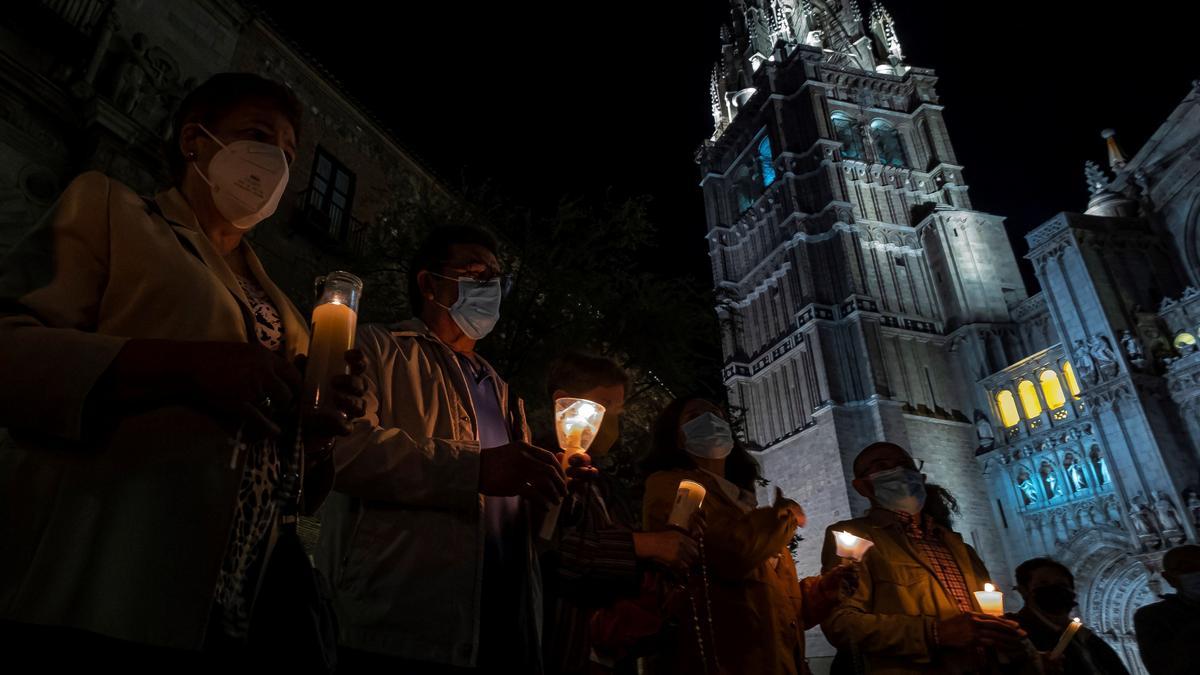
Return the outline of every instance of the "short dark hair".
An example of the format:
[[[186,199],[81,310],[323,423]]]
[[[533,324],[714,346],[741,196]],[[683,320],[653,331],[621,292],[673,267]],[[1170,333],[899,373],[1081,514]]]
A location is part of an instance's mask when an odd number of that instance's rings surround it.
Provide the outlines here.
[[[555,358],[549,366],[546,385],[547,393],[550,397],[557,391],[562,390],[574,395],[602,386],[620,386],[628,388],[629,376],[623,368],[611,359],[576,351],[570,351],[562,354]]]
[[[1016,582],[1019,587],[1027,587],[1032,580],[1033,575],[1037,570],[1045,568],[1052,568],[1057,569],[1063,573],[1068,579],[1072,587],[1076,586],[1074,576],[1068,567],[1062,563],[1047,557],[1038,557],[1026,561],[1017,566],[1015,573]]]
[[[165,151],[167,166],[172,182],[178,184],[185,174],[187,163],[180,150],[179,143],[183,127],[189,123],[198,122],[210,129],[220,120],[240,105],[253,101],[265,101],[278,109],[291,122],[298,141],[300,135],[303,112],[303,107],[294,92],[285,85],[252,73],[238,72],[227,72],[214,75],[187,94],[182,100],[174,117],[171,132]]]
[[[678,437],[682,415],[688,403],[695,400],[710,400],[702,396],[692,395],[678,398],[669,403],[655,421],[652,433],[652,448],[643,463],[643,469],[646,474],[669,470],[693,470],[698,467],[689,454],[679,447]],[[726,460],[725,471],[728,480],[743,489],[754,491],[756,482],[761,479],[761,470],[758,463],[735,436],[734,447]]]
[[[423,309],[424,301],[417,279],[419,272],[431,270],[444,264],[449,256],[451,247],[455,245],[477,245],[486,249],[494,255],[498,255],[499,246],[496,238],[490,232],[473,225],[444,225],[432,228],[412,256],[408,269],[408,297],[411,310],[415,316]]]

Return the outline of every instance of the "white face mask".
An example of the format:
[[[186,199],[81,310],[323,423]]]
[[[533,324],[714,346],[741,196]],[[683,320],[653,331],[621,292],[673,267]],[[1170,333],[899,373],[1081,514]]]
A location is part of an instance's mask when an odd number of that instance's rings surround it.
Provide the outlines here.
[[[271,144],[246,140],[239,140],[226,145],[200,124],[201,129],[222,147],[209,162],[208,177],[193,163],[198,174],[210,187],[214,203],[220,214],[238,229],[250,229],[275,212],[290,176],[286,156],[281,148]]]
[[[882,508],[914,515],[920,513],[925,503],[926,497],[925,479],[919,472],[902,467],[895,468],[871,474],[868,478],[874,486],[875,499]]]
[[[717,459],[725,458],[731,453],[734,443],[731,429],[727,422],[715,414],[710,412],[686,422],[681,428],[685,438],[685,449],[688,453],[700,458]]]
[[[467,337],[473,340],[481,340],[492,331],[499,319],[503,291],[500,278],[483,283],[465,276],[457,279],[459,285],[457,301],[451,306],[439,305],[449,311],[451,317]],[[449,279],[450,277],[430,272],[436,276]]]

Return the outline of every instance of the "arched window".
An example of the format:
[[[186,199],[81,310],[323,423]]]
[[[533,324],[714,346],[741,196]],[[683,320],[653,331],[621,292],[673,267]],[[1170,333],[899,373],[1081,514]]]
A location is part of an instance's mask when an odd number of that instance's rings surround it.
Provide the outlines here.
[[[861,160],[865,157],[863,142],[853,119],[844,113],[836,112],[832,114],[831,119],[836,137],[842,144],[841,156],[845,159],[852,159]]]
[[[1042,409],[1034,384],[1028,380],[1022,380],[1018,386],[1018,392],[1025,415],[1026,419],[1034,419],[1041,415]]]
[[[882,164],[900,167],[906,166],[905,156],[898,130],[891,124],[883,120],[878,119],[871,122],[871,131],[878,162]]]
[[[1006,427],[1011,427],[1016,425],[1021,421],[1014,397],[1011,391],[1003,390],[996,395],[996,404],[999,411],[1002,424]]]
[[[1048,369],[1042,372],[1040,379],[1041,388],[1049,410],[1055,410],[1064,406],[1066,402],[1064,393],[1056,372]]]
[[[1080,396],[1080,389],[1072,366],[1069,361],[1064,361],[1062,371],[1072,397],[1078,399]]]
[[[776,179],[776,173],[774,165],[774,159],[769,136],[764,136],[758,146],[758,155],[761,171],[760,170],[763,187],[770,186]]]

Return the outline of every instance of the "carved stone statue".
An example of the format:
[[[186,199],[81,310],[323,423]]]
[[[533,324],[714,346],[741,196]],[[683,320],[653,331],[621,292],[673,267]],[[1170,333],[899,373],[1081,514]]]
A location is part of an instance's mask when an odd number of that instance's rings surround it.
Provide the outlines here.
[[[1064,460],[1064,465],[1066,469],[1072,491],[1076,492],[1086,488],[1087,486],[1086,478],[1076,459],[1072,454],[1068,454]]]
[[[1110,483],[1111,479],[1106,463],[1100,450],[1098,447],[1093,446],[1090,456],[1095,474],[1100,485],[1106,485]]]
[[[1049,462],[1043,461],[1040,467],[1040,473],[1044,490],[1048,500],[1052,500],[1060,494],[1057,478],[1052,467]]]
[[[1161,528],[1155,513],[1145,501],[1144,497],[1139,493],[1130,499],[1130,515],[1137,535],[1144,546],[1157,548],[1162,546]]]
[[[1089,340],[1088,345],[1088,349],[1094,361],[1096,368],[1103,377],[1110,377],[1114,375],[1118,372],[1118,366],[1117,357],[1109,343],[1107,337],[1100,335],[1094,335]]]
[[[1083,340],[1076,340],[1072,351],[1074,366],[1081,380],[1092,384],[1096,383],[1098,375],[1095,362],[1087,346]]]
[[[994,428],[988,418],[982,411],[975,410],[975,424],[978,442],[978,452],[983,453],[991,451],[995,445],[995,433]]]
[[[1175,506],[1165,493],[1161,492],[1154,493],[1155,501],[1155,510],[1158,520],[1161,525],[1163,533],[1166,537],[1177,537],[1183,533],[1184,528],[1176,510]]]
[[[1141,343],[1129,330],[1124,330],[1121,336],[1121,342],[1123,350],[1130,364],[1135,368],[1139,370],[1144,369],[1147,362],[1145,353]]]
[[[1019,471],[1017,478],[1017,486],[1022,495],[1024,505],[1028,506],[1034,504],[1037,500],[1037,490],[1028,471],[1023,468]]]
[[[1184,494],[1184,498],[1187,510],[1190,515],[1194,526],[1200,528],[1200,498],[1194,490],[1187,490]]]
[[[136,110],[144,94],[151,75],[145,56],[149,41],[146,35],[139,32],[132,37],[130,50],[123,57],[116,71],[116,76],[112,99],[115,105],[124,113],[131,114]]]

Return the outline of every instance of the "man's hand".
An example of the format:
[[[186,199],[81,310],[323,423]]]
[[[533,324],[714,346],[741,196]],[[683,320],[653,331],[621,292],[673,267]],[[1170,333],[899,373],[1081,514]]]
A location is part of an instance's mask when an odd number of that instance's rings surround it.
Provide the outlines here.
[[[988,647],[1010,652],[1020,650],[1020,640],[1027,635],[1015,621],[973,612],[964,613],[937,623],[937,638],[939,646],[964,648],[969,647]]]
[[[698,547],[696,541],[687,534],[673,529],[654,532],[635,532],[633,536],[635,553],[639,559],[656,562],[677,573],[684,573],[689,569],[698,556]]]
[[[569,490],[574,491],[582,487],[599,475],[599,469],[592,465],[590,456],[585,453],[577,453],[572,455],[568,461],[568,467],[565,471]],[[562,453],[557,453],[556,457],[561,461]]]
[[[860,563],[853,563],[836,566],[820,576],[820,580],[817,587],[819,591],[828,601],[837,602],[843,591],[851,592],[857,587],[859,580],[859,571]]]
[[[489,496],[509,496],[520,495],[544,507],[560,503],[566,494],[566,478],[558,458],[548,451],[520,441],[480,451],[480,492]]]

